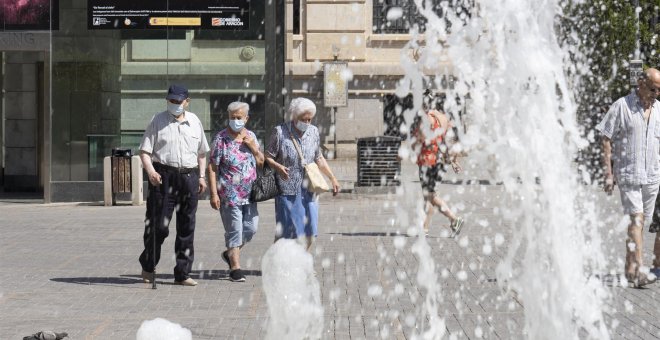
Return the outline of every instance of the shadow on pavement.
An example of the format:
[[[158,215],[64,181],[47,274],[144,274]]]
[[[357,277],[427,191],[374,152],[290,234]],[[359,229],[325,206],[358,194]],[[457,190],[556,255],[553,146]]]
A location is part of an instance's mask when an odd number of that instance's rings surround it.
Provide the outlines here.
[[[331,235],[353,236],[383,236],[392,237],[396,236],[411,237],[405,234],[398,234],[393,232],[389,233],[390,232],[356,232],[352,233],[344,232],[341,232],[337,233],[325,233]]]
[[[143,284],[143,282],[140,274],[130,274],[126,275],[121,275],[117,277],[81,277],[59,278],[51,278],[50,281],[86,285],[122,285]],[[229,270],[195,270],[190,273],[192,278],[196,280],[228,280]],[[174,277],[173,274],[164,274],[156,273],[156,280],[158,284],[173,284]],[[262,274],[260,270],[243,270],[243,274],[247,276],[261,276]]]
[[[114,277],[82,277],[60,278],[51,278],[50,281],[86,285],[124,285],[131,284],[142,283],[141,278],[136,278]]]
[[[628,284],[623,274],[618,273],[616,274],[593,274],[590,276],[600,281],[605,287],[614,288],[627,288]],[[637,289],[649,289],[657,284],[648,284],[650,285],[634,288]]]

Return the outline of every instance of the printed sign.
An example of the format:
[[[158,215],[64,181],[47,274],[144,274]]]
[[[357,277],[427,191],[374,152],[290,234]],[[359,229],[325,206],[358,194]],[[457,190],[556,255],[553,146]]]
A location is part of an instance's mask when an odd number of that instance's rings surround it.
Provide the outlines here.
[[[249,30],[250,0],[206,0],[202,1],[174,0],[165,1],[161,0],[88,0],[88,29],[160,29],[171,27],[187,29],[196,28],[238,31]]]
[[[324,107],[344,107],[348,105],[347,99],[348,95],[348,81],[349,75],[348,64],[345,62],[329,62],[324,64]]]
[[[629,79],[631,87],[632,86],[637,86],[638,80],[642,75],[643,71],[643,64],[641,60],[631,60],[629,64],[629,73],[630,79]]]

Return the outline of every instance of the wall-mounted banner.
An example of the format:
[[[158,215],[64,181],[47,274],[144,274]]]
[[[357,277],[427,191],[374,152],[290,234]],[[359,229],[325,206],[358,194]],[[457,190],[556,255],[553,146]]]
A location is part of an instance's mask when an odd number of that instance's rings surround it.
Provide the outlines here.
[[[240,31],[249,29],[249,18],[250,0],[171,0],[167,1],[159,0],[88,0],[88,29],[162,29],[167,27],[187,29],[200,28],[207,29]]]
[[[12,1],[2,0],[0,3],[0,31],[14,31],[37,30],[58,30],[58,16],[59,0],[34,0]]]

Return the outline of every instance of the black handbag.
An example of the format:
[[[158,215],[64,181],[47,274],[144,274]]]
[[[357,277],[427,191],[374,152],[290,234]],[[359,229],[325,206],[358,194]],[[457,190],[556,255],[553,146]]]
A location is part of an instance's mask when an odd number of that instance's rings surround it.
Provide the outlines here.
[[[281,191],[276,177],[275,172],[265,161],[262,170],[257,169],[257,179],[253,182],[250,197],[251,202],[260,202],[268,200],[273,198],[281,194]]]

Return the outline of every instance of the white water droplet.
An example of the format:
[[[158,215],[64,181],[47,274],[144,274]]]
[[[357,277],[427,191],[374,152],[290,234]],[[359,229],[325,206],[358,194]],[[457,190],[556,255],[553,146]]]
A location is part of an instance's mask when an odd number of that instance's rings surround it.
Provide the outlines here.
[[[474,331],[475,335],[475,337],[480,338],[484,337],[483,336],[483,331],[481,327],[477,326]]]
[[[413,315],[409,315],[405,317],[405,322],[408,327],[413,327],[415,325],[416,321],[416,317]]]
[[[459,246],[464,247],[462,248],[467,248],[469,244],[469,240],[467,236],[463,236],[459,241]]]
[[[382,286],[378,285],[371,285],[368,289],[368,294],[370,297],[379,296],[382,294]]]
[[[627,300],[624,303],[626,313],[632,314],[633,312],[633,306],[631,302]]]
[[[406,242],[406,238],[402,236],[395,236],[394,239],[393,243],[396,249],[401,249],[405,246]]]
[[[403,9],[400,7],[393,7],[389,9],[386,15],[387,20],[389,21],[393,21],[399,19],[403,16]]]
[[[498,233],[495,236],[494,241],[496,246],[499,246],[503,244],[504,242],[504,238],[502,234]]]
[[[329,295],[330,300],[336,300],[340,297],[341,291],[339,288],[335,288],[330,290]]]

